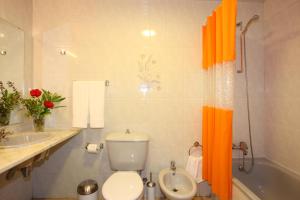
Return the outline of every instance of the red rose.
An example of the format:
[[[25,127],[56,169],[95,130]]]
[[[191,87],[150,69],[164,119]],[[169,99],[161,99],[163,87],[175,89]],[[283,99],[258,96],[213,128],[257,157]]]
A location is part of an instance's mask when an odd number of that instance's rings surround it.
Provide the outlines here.
[[[42,93],[43,92],[38,89],[33,89],[30,91],[30,95],[33,97],[39,97]]]
[[[44,106],[47,108],[52,109],[54,107],[54,103],[50,101],[44,101]]]

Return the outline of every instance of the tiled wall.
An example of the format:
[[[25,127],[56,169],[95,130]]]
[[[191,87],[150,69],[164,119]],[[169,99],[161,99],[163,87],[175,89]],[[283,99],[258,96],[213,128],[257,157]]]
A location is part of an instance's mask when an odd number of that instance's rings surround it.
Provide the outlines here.
[[[246,56],[248,73],[249,93],[249,100],[251,124],[254,155],[256,157],[263,157],[264,155],[264,112],[264,70],[263,63],[264,59],[263,44],[263,17],[264,13],[263,9],[263,5],[261,1],[243,2],[239,0],[238,15],[237,22],[243,21],[243,28],[251,17],[252,18],[255,13],[260,16],[259,20],[252,23],[246,34]],[[248,123],[247,110],[245,73],[236,73],[235,80],[234,119],[233,142],[237,144],[241,141],[245,141],[249,145]],[[237,59],[236,64],[237,68],[240,68],[240,29],[237,27]],[[234,157],[242,155],[234,150]]]
[[[25,88],[27,88],[31,87],[32,83],[32,66],[33,64],[32,53],[32,2],[31,0],[0,0],[0,17],[17,26],[24,30],[25,34],[25,67],[24,71],[25,75],[24,81],[25,79]]]
[[[300,34],[299,36],[300,28],[299,20],[300,16],[300,1],[296,0],[289,0],[285,1],[275,0],[266,0],[264,5],[265,15],[265,31],[264,35],[265,41],[265,89],[266,133],[265,137],[266,153],[267,157],[297,173],[300,174],[300,162],[299,151],[300,131],[299,114],[300,94],[299,90],[300,84]]]
[[[34,83],[36,87],[41,87],[58,92],[67,97],[66,103],[67,107],[56,111],[47,121],[48,127],[70,127],[72,115],[71,108],[72,97],[71,92],[72,80],[110,80],[110,85],[106,90],[105,109],[105,128],[92,130],[88,129],[73,139],[60,149],[55,152],[48,162],[34,170],[34,178],[33,185],[35,197],[74,197],[76,193],[76,185],[85,178],[92,178],[97,180],[101,186],[110,173],[108,162],[105,149],[100,155],[87,154],[84,149],[86,142],[100,143],[104,141],[106,134],[112,131],[123,131],[128,128],[134,131],[147,133],[150,137],[150,144],[147,171],[153,171],[156,178],[160,169],[168,167],[170,160],[176,160],[178,166],[184,166],[187,158],[187,151],[193,141],[201,139],[201,106],[202,102],[201,53],[201,25],[218,3],[213,1],[181,0],[143,0],[34,0]],[[261,39],[262,23],[258,22],[249,33],[249,56],[252,109],[257,109],[253,113],[254,134],[256,151],[257,155],[263,155],[262,119],[263,101],[263,72],[262,67],[263,51]],[[246,108],[244,90],[244,80],[240,74],[236,76],[236,106],[234,134],[235,143],[242,139],[248,141],[247,132]],[[142,59],[152,57],[150,75],[161,84],[153,84],[153,88],[145,97],[139,89],[143,82],[139,76],[145,75],[138,64]],[[239,7],[239,20],[246,20],[256,13],[262,14],[263,3],[242,2]],[[144,37],[140,32],[145,29],[152,29],[156,31],[156,36],[149,38]],[[61,48],[69,52],[64,56],[60,55]]]
[[[32,0],[0,0],[0,17],[17,26],[23,29],[25,33],[25,88],[31,87],[32,77]],[[5,173],[0,175],[0,200],[30,200],[32,196],[32,182],[30,178],[25,180],[19,172],[14,179],[10,181],[5,180]],[[19,131],[27,128],[25,123],[24,125],[20,125],[11,128]]]

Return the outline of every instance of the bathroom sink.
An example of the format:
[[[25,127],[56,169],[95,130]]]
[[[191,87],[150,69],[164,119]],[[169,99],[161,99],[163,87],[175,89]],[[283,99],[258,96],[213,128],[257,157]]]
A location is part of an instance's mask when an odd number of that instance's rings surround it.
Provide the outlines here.
[[[187,171],[181,168],[177,168],[175,172],[176,173],[168,168],[160,171],[159,176],[159,184],[162,191],[166,196],[169,200],[192,200],[196,193],[196,183],[194,179],[189,175]]]
[[[49,133],[45,132],[33,132],[35,133],[30,132],[26,132],[24,133],[19,133],[11,135],[4,139],[0,142],[0,148],[13,148],[25,146],[33,144],[44,141],[50,138],[51,135]]]

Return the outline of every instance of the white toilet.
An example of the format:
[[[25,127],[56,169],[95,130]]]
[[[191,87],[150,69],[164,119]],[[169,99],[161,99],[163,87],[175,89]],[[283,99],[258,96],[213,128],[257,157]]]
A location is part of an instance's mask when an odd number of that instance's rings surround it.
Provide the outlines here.
[[[113,133],[109,134],[106,138],[106,143],[110,165],[111,169],[118,172],[113,173],[105,182],[102,188],[102,193],[105,200],[138,200],[142,199],[143,195],[143,183],[141,178],[138,172],[142,171],[145,167],[146,160],[148,152],[148,147],[149,139],[147,135],[139,133],[130,133],[127,130],[126,133]]]

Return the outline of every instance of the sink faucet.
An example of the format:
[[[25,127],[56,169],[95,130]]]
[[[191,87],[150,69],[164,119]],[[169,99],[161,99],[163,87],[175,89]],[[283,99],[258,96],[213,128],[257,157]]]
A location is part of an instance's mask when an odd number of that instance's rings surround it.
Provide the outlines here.
[[[176,164],[174,160],[173,159],[170,163],[170,168],[174,173],[176,170]]]
[[[0,143],[2,140],[6,140],[8,135],[11,135],[13,133],[7,130],[5,129],[7,128],[0,128]]]

